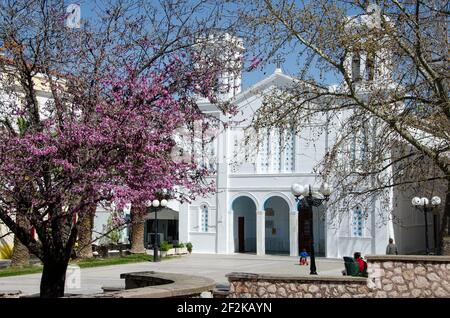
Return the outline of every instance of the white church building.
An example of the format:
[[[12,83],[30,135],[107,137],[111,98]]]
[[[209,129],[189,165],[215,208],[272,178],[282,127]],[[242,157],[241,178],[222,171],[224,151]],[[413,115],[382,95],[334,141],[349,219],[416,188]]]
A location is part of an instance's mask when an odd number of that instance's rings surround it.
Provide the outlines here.
[[[294,134],[274,128],[268,131],[262,136],[256,156],[247,155],[244,143],[245,131],[256,110],[260,107],[264,96],[274,89],[280,89],[293,84],[294,79],[284,74],[278,67],[274,73],[246,90],[235,95],[232,100],[239,110],[239,115],[232,117],[232,123],[217,136],[214,146],[214,152],[217,158],[216,193],[208,197],[198,198],[195,202],[181,205],[179,209],[179,241],[193,243],[195,252],[227,254],[233,253],[282,254],[297,256],[303,248],[309,251],[312,235],[314,239],[316,255],[334,258],[353,254],[356,250],[366,254],[380,254],[385,252],[386,243],[392,235],[392,225],[383,218],[384,226],[376,226],[378,217],[375,213],[367,221],[360,215],[349,213],[349,218],[337,226],[327,216],[326,205],[313,209],[313,216],[307,208],[297,211],[297,204],[291,192],[292,183],[316,184],[318,176],[312,171],[326,153],[330,142],[330,134],[325,132],[311,143],[311,132],[306,129],[299,134]],[[204,103],[202,110],[213,113],[217,111],[217,116],[224,116],[212,105]],[[313,220],[313,236],[310,232],[311,216]]]
[[[394,188],[389,190],[388,199],[376,198],[364,212],[359,208],[341,214],[339,218],[325,205],[314,207],[312,215],[308,208],[299,210],[291,189],[293,183],[318,185],[319,177],[313,170],[324,157],[333,141],[339,126],[328,126],[325,113],[316,125],[323,125],[323,133],[314,136],[312,130],[305,127],[300,132],[294,133],[273,128],[267,130],[260,136],[258,145],[247,143],[248,128],[257,109],[262,105],[264,97],[274,90],[281,90],[294,84],[295,79],[284,74],[279,64],[274,73],[241,92],[241,75],[222,77],[235,88],[226,96],[238,108],[238,114],[232,117],[223,114],[213,105],[205,101],[200,104],[202,111],[220,117],[222,121],[229,123],[217,136],[208,152],[216,166],[216,193],[179,206],[172,215],[178,216],[178,241],[193,243],[195,253],[230,254],[234,253],[277,254],[297,256],[304,247],[309,252],[313,236],[316,255],[332,258],[340,258],[360,251],[364,255],[385,253],[389,238],[394,238],[401,254],[423,253],[425,225],[423,213],[411,206],[412,193],[401,192]],[[373,81],[385,81],[390,78],[391,66],[388,59],[378,63],[361,52],[357,54],[350,54],[345,64],[354,78],[362,81],[361,88]],[[435,244],[438,219],[430,213],[428,220],[431,247]],[[360,16],[354,23],[370,23],[371,16]],[[313,221],[313,234],[310,226]]]
[[[411,193],[401,193],[392,188],[388,203],[375,200],[369,209],[363,212],[359,209],[344,212],[338,220],[326,205],[314,207],[312,215],[308,208],[298,210],[291,188],[293,183],[318,185],[318,176],[313,169],[323,158],[332,143],[336,131],[324,128],[327,123],[325,116],[319,120],[318,126],[323,125],[323,133],[313,136],[312,131],[306,127],[297,134],[273,128],[265,131],[257,145],[247,143],[248,127],[257,109],[262,105],[264,97],[274,90],[282,89],[294,84],[295,79],[283,73],[279,65],[273,73],[247,89],[241,91],[241,75],[226,75],[221,78],[234,89],[224,94],[237,108],[239,114],[232,116],[224,113],[206,100],[199,103],[203,112],[216,116],[228,124],[216,136],[207,151],[210,163],[216,170],[215,178],[216,192],[189,203],[170,202],[169,207],[158,212],[158,232],[161,240],[191,242],[195,253],[231,254],[236,253],[272,254],[298,256],[303,247],[309,252],[313,236],[316,255],[331,258],[340,258],[360,251],[362,255],[375,254],[384,254],[389,237],[394,239],[401,253],[418,253],[424,251],[424,223],[423,214],[411,206]],[[349,55],[346,66],[352,70],[352,75],[363,80],[383,80],[390,70],[389,65],[381,63],[374,64],[362,53]],[[149,216],[145,228],[145,242],[149,241],[155,231],[153,216]],[[431,214],[428,219],[430,239],[433,246],[433,227],[439,226]],[[365,23],[363,15],[357,23]],[[310,226],[313,221],[313,234]],[[96,221],[97,226],[102,222]]]

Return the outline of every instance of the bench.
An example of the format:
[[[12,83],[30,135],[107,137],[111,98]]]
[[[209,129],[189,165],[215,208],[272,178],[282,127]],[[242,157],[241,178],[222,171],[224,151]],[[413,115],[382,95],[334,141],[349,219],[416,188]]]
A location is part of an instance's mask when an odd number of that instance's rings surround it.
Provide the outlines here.
[[[354,258],[350,257],[343,257],[345,268],[346,269],[342,272],[344,276],[364,277],[367,277],[367,268],[361,273],[359,269],[359,265],[355,260]]]

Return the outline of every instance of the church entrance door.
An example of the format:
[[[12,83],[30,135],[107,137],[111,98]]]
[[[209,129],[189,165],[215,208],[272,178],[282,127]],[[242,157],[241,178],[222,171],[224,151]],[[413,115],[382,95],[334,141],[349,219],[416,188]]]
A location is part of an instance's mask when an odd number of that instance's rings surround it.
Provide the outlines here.
[[[233,200],[231,207],[233,216],[233,243],[235,253],[256,253],[256,205],[252,199],[246,196],[242,195]]]
[[[298,236],[299,252],[301,252],[304,248],[309,254],[311,251],[311,221],[312,215],[310,209],[305,207],[300,210],[298,214]]]
[[[245,218],[243,217],[239,217],[238,220],[238,249],[239,253],[244,253],[245,251]]]

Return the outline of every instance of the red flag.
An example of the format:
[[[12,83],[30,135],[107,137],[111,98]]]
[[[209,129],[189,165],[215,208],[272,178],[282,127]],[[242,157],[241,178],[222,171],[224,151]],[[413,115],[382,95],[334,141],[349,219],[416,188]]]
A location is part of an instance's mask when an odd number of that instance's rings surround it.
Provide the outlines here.
[[[34,226],[32,226],[30,232],[30,234],[33,240],[37,240],[36,239],[37,234],[36,236],[36,230]]]

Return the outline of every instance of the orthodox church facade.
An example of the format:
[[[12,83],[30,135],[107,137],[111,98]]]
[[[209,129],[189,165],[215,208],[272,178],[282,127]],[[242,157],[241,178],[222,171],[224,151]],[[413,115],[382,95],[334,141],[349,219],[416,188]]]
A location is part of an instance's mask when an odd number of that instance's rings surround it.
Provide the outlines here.
[[[232,116],[223,113],[212,104],[205,100],[198,103],[202,111],[218,118],[227,124],[217,134],[205,150],[209,160],[207,164],[216,170],[214,178],[216,191],[208,196],[197,198],[194,202],[180,204],[171,200],[168,207],[158,212],[158,228],[153,215],[149,215],[145,228],[145,242],[153,242],[156,231],[160,240],[191,242],[195,253],[231,254],[235,253],[276,254],[296,256],[304,249],[309,250],[313,239],[316,255],[332,258],[338,258],[360,252],[364,255],[373,254],[384,254],[389,238],[394,238],[401,253],[416,253],[424,251],[423,236],[425,224],[422,213],[410,205],[412,193],[404,193],[395,189],[388,190],[388,198],[374,198],[369,206],[347,210],[339,213],[339,217],[325,204],[319,207],[314,207],[312,212],[307,208],[299,208],[290,188],[295,183],[319,186],[319,176],[314,169],[327,153],[340,129],[339,125],[331,125],[325,114],[319,118],[314,128],[304,127],[300,132],[271,128],[260,132],[257,143],[248,142],[254,130],[248,129],[257,110],[261,107],[265,97],[275,90],[279,91],[294,84],[296,80],[282,72],[278,65],[274,73],[241,92],[241,74],[225,74],[220,80],[231,89],[222,96],[238,108],[237,114]],[[374,81],[386,81],[392,71],[387,59],[377,61],[375,56],[360,51],[349,55],[345,63],[355,80],[363,81],[361,87]],[[430,242],[433,242],[433,227],[438,226],[430,214],[429,224]],[[361,16],[354,23],[371,23],[369,16]],[[379,142],[374,134],[370,142]],[[388,55],[389,51],[378,54]],[[331,89],[339,88],[339,84]]]
[[[248,128],[256,112],[261,106],[265,97],[275,90],[279,91],[294,84],[295,79],[283,73],[279,65],[274,73],[244,91],[239,86],[228,97],[238,110],[238,114],[228,118],[206,101],[201,105],[202,110],[218,117],[230,124],[218,134],[209,150],[217,169],[216,178],[216,193],[179,206],[179,241],[192,243],[195,252],[225,254],[237,253],[278,254],[297,256],[304,249],[309,250],[313,238],[316,254],[323,257],[338,258],[360,252],[364,255],[385,253],[389,238],[394,238],[401,253],[422,253],[424,246],[425,221],[422,213],[411,205],[412,191],[403,192],[393,187],[382,196],[372,198],[369,205],[339,212],[339,216],[328,208],[326,203],[319,207],[314,207],[312,213],[306,208],[299,209],[290,188],[295,183],[319,186],[319,176],[314,169],[324,157],[335,140],[340,127],[332,123],[324,114],[312,128],[305,127],[299,132],[271,128],[261,132],[257,144],[248,143],[249,135],[255,132]],[[382,51],[376,53],[359,51],[348,55],[345,65],[355,82],[359,82],[360,95],[365,96],[364,87],[389,82],[392,69],[388,52]],[[369,14],[358,17],[349,25],[356,29],[360,25],[376,25],[375,16]],[[437,218],[430,214],[427,218],[431,245],[436,243]],[[235,77],[228,76],[227,81],[241,84],[240,74]],[[366,137],[369,143],[377,143],[375,134]],[[329,89],[339,89],[344,84],[338,84]],[[386,174],[393,175],[394,166]],[[356,156],[361,153],[354,149]]]
[[[179,240],[183,242],[191,242],[195,248],[195,252],[226,254],[234,253],[281,254],[297,256],[304,247],[308,252],[313,237],[316,255],[334,258],[353,254],[356,250],[366,254],[381,254],[385,252],[386,243],[389,237],[393,237],[393,225],[388,216],[358,211],[350,211],[337,222],[330,218],[326,205],[314,207],[312,213],[306,208],[299,211],[294,197],[291,192],[291,187],[294,183],[318,185],[318,176],[313,169],[321,160],[327,151],[334,134],[326,129],[325,116],[322,121],[323,133],[314,137],[312,130],[305,128],[300,134],[273,128],[265,131],[258,144],[256,154],[252,155],[255,145],[245,144],[247,128],[255,112],[261,105],[265,96],[274,90],[293,85],[295,80],[277,68],[273,74],[246,90],[235,95],[232,100],[239,110],[239,114],[233,117],[230,125],[221,131],[214,143],[214,154],[217,160],[216,193],[187,204],[181,205],[179,209]],[[202,106],[205,112],[217,112],[216,116],[223,116],[211,106],[206,103]],[[311,221],[313,225],[313,235],[311,235]]]

